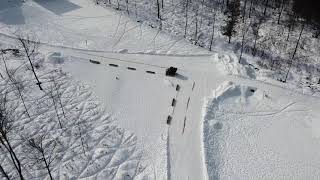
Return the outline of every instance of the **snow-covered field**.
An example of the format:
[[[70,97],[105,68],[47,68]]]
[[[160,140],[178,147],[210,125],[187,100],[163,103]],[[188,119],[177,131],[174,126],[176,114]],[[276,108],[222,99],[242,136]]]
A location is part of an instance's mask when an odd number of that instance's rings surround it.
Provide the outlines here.
[[[203,138],[208,175],[209,179],[318,179],[320,176],[319,166],[320,154],[318,150],[320,146],[319,135],[320,129],[319,122],[320,112],[317,110],[320,105],[319,99],[297,94],[290,93],[280,88],[270,86],[266,89],[258,84],[254,86],[249,86],[238,83],[229,82],[222,83],[206,100],[207,102],[204,107]]]
[[[100,65],[89,63],[88,59],[82,59],[71,57],[63,66],[64,69],[89,85],[96,93],[100,100],[106,106],[106,111],[117,117],[117,122],[120,126],[133,132],[138,137],[137,144],[137,149],[143,151],[143,159],[149,162],[156,172],[157,177],[164,180],[167,169],[167,139],[168,127],[166,123],[167,117],[172,112],[171,102],[176,93],[176,84],[169,79],[165,78],[162,67],[156,69],[141,65],[121,63],[117,63],[118,67],[108,65],[115,62],[102,61]],[[161,74],[150,74],[145,71],[157,72]]]
[[[126,177],[144,177],[143,171],[146,167],[141,160],[141,152],[137,147],[137,137],[131,132],[119,127],[115,122],[116,120],[113,115],[105,112],[98,99],[91,91],[89,87],[75,80],[68,74],[45,63],[37,72],[44,90],[41,92],[35,82],[32,72],[24,65],[23,60],[7,57],[7,64],[12,79],[6,79],[7,75],[3,74],[4,70],[4,62],[1,63],[1,72],[4,79],[1,79],[1,107],[5,104],[8,115],[11,119],[12,128],[9,132],[9,136],[12,140],[12,144],[22,164],[24,177],[27,179],[45,179],[49,178],[41,163],[35,159],[40,157],[34,154],[35,150],[29,147],[27,141],[31,139],[44,144],[46,157],[52,160],[51,165],[51,169],[54,179],[122,179]],[[13,179],[15,179],[15,171],[9,169],[13,168],[10,157],[2,148],[1,153],[1,164]],[[21,92],[21,96],[18,96],[19,93],[18,88]],[[14,74],[13,71],[20,67]]]
[[[89,0],[58,0],[48,1],[44,0],[28,1],[22,3],[18,0],[10,1],[9,3],[5,1],[1,3],[0,16],[2,20],[0,23],[0,33],[5,35],[14,36],[23,32],[24,33],[36,34],[40,39],[42,43],[48,43],[52,45],[72,47],[77,48],[98,50],[118,52],[124,49],[129,49],[129,52],[158,53],[170,54],[171,53],[179,53],[206,52],[206,50],[202,50],[186,43],[185,40],[173,38],[155,29],[149,28],[142,24],[130,20],[129,18],[114,11],[107,10],[101,7],[97,6]]]
[[[10,2],[0,1],[0,48],[17,48],[16,35],[29,33],[36,36],[40,41],[39,54],[36,59],[42,66],[35,70],[39,75],[45,90],[39,91],[25,58],[6,54],[6,61],[11,68],[24,64],[17,72],[15,76],[24,87],[22,94],[32,118],[27,117],[21,98],[13,89],[8,80],[3,62],[0,63],[1,81],[1,94],[8,92],[15,110],[15,129],[10,136],[14,139],[14,146],[22,160],[26,179],[50,179],[44,170],[31,165],[23,149],[25,145],[23,137],[32,138],[46,133],[49,141],[59,144],[52,155],[57,157],[52,165],[54,179],[208,179],[318,179],[320,175],[319,152],[319,112],[320,102],[315,89],[288,89],[288,85],[270,80],[274,73],[257,71],[248,63],[238,64],[237,56],[229,52],[212,53],[142,24],[136,23],[121,13],[95,5],[90,0],[37,0],[20,3],[16,0]],[[6,153],[1,153],[2,165],[11,175],[15,174]],[[178,67],[178,75],[174,77],[165,77],[165,69],[170,66]],[[52,100],[52,94],[61,96],[62,104],[58,99]],[[171,125],[167,125],[168,114],[172,117]],[[55,88],[53,78],[60,88]],[[100,64],[91,63],[90,60],[98,61]],[[62,129],[58,121],[62,122]],[[172,99],[176,100],[173,106]],[[306,93],[314,95],[302,95]]]

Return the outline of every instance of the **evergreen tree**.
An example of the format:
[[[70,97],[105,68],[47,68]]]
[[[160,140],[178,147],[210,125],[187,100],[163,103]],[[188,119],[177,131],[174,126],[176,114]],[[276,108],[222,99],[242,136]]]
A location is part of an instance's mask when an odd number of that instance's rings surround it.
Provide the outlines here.
[[[236,33],[236,31],[235,29],[237,24],[239,20],[240,12],[240,0],[232,0],[227,7],[226,15],[227,17],[225,21],[226,23],[226,25],[222,27],[222,31],[223,35],[227,36],[229,40],[228,41],[230,44],[232,36]]]

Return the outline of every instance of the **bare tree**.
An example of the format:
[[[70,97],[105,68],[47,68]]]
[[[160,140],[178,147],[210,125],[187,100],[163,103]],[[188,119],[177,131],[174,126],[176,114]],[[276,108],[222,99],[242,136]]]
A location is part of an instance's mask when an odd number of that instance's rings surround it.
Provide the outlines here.
[[[262,14],[266,15],[267,8],[268,6],[269,0],[265,0],[265,6],[264,4],[265,9],[264,7],[264,13]]]
[[[286,40],[288,41],[290,36],[291,30],[292,32],[295,28],[296,19],[296,15],[294,13],[293,15],[289,15],[289,18],[286,24],[287,28],[288,28],[288,32]]]
[[[63,115],[66,120],[66,114],[64,109],[64,105],[63,105],[61,97],[60,86],[57,82],[54,76],[52,76],[51,79],[52,83],[53,81],[53,86],[55,87],[53,87],[56,94],[56,96],[55,96],[58,101],[59,104],[63,114]]]
[[[251,0],[250,3],[249,14],[248,15],[250,19],[251,17],[251,16],[253,8],[253,1],[255,0]]]
[[[196,8],[195,17],[195,28],[194,41],[196,45],[198,42],[198,29],[199,25],[198,20],[199,7]]]
[[[26,153],[28,153],[30,159],[34,161],[41,169],[46,169],[51,180],[53,180],[53,178],[51,170],[51,166],[53,162],[55,159],[55,152],[57,145],[57,140],[48,138],[46,133],[40,132],[41,133],[36,135],[36,136],[25,141],[26,143],[25,149]]]
[[[200,19],[199,26],[199,30],[201,33],[201,29],[203,24],[203,15],[202,15],[204,12],[204,0],[201,1],[201,6],[200,11],[201,9],[200,14]]]
[[[6,171],[4,169],[2,165],[0,163],[0,172],[2,173],[3,177],[4,177],[8,180],[10,180],[10,178]],[[1,147],[0,146],[0,148],[1,148]]]
[[[294,51],[292,55],[292,58],[290,59],[294,59],[299,45],[305,26],[305,24],[303,21],[302,24],[298,39],[296,43],[296,45]]]
[[[61,120],[58,109],[57,105],[58,107],[56,100],[57,102],[57,97],[55,93],[55,89],[54,85],[50,87],[48,94],[49,96],[52,100],[52,101],[54,108],[57,118],[59,125],[62,130],[63,127],[61,121]],[[53,81],[52,79],[54,78],[52,77],[51,76],[51,81]]]
[[[215,27],[215,18],[216,14],[214,11],[212,14],[212,31],[211,35],[210,42],[209,50],[212,51],[213,39],[214,39]]]
[[[189,0],[186,0],[185,7],[185,24],[184,33],[184,37],[188,36],[187,35],[188,23],[188,14],[189,4]]]
[[[5,147],[4,148],[9,154],[12,163],[17,171],[18,175],[19,176],[21,180],[24,180],[24,177],[22,173],[22,166],[19,159],[16,154],[14,149],[11,144],[11,140],[8,135],[12,131],[13,127],[14,119],[13,117],[14,109],[8,105],[7,93],[0,95],[0,141],[1,147]]]
[[[157,0],[157,9],[158,19],[160,24],[159,28],[161,31],[162,27],[162,20],[161,13],[160,2],[161,1]]]
[[[26,114],[29,118],[30,120],[31,118],[31,117],[29,113],[28,109],[25,102],[24,96],[22,94],[23,87],[14,77],[14,73],[17,71],[15,70],[11,73],[8,68],[7,65],[5,58],[2,53],[2,58],[6,72],[9,79],[12,84],[12,85],[15,89],[16,90],[18,95],[20,98],[25,109]]]
[[[239,60],[239,63],[241,63],[241,61],[243,53],[245,42],[245,38],[248,31],[250,25],[246,25],[245,23],[242,31],[241,49]]]
[[[256,54],[257,46],[256,48],[257,44],[257,40],[261,37],[259,35],[259,31],[261,27],[261,26],[265,21],[266,20],[265,16],[261,15],[257,15],[257,17],[255,18],[253,23],[251,23],[252,32],[254,36],[254,42],[252,51],[252,55],[255,56]]]
[[[35,71],[35,69],[33,63],[34,58],[36,53],[37,53],[37,49],[40,43],[41,42],[36,41],[34,37],[34,40],[33,41],[29,35],[27,35],[24,37],[21,35],[20,34],[17,38],[20,46],[21,46],[28,60],[31,67],[31,69],[36,79],[37,83],[36,83],[39,87],[40,90],[44,90],[43,89],[41,85],[42,84],[39,79]]]
[[[285,5],[287,0],[280,0],[282,1],[278,1],[280,2],[279,7],[279,13],[277,23],[280,24],[281,15],[283,14],[283,9],[284,11]]]
[[[129,11],[129,0],[125,0],[126,4],[126,9],[128,16],[130,14]]]
[[[0,71],[0,76],[3,80],[4,78],[4,77]]]
[[[137,4],[136,0],[134,0],[135,14],[135,18],[138,19],[138,15]]]
[[[161,19],[160,8],[160,4],[159,0],[157,0],[156,4],[157,2],[157,13],[158,19]]]
[[[245,22],[246,12],[247,4],[247,0],[244,0],[244,4],[242,14],[242,22],[244,23]]]
[[[293,63],[293,61],[295,58],[296,53],[301,39],[305,26],[305,22],[302,22],[302,24],[298,39],[296,43],[296,45],[290,61],[289,64],[289,66],[284,80],[282,81],[286,82],[290,71]]]

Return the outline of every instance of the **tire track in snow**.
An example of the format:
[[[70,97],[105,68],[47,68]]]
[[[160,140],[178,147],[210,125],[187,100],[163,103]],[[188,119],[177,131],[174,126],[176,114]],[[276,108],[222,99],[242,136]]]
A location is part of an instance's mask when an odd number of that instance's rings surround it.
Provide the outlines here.
[[[170,147],[170,136],[169,129],[168,127],[167,134],[167,179],[170,180],[171,180],[171,162]]]
[[[286,112],[304,112],[307,110],[297,110],[285,111],[296,104],[296,102],[291,102],[293,103],[290,103],[279,110],[277,111],[263,111],[247,112],[235,112],[223,111],[224,113],[238,115],[253,116],[251,117],[258,116],[262,116],[260,117],[266,116],[270,116]]]

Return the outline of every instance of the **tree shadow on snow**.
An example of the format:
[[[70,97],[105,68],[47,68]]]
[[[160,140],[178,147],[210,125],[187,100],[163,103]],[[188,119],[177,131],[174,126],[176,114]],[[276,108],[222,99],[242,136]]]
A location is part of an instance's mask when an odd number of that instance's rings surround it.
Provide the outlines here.
[[[51,1],[45,0],[35,0],[36,3],[57,15],[60,15],[77,9],[81,8],[81,7],[67,0],[49,0]]]
[[[22,12],[21,7],[23,3],[22,0],[1,0],[0,3],[0,22],[1,22],[8,25],[13,25],[24,24],[25,22],[25,20]]]

